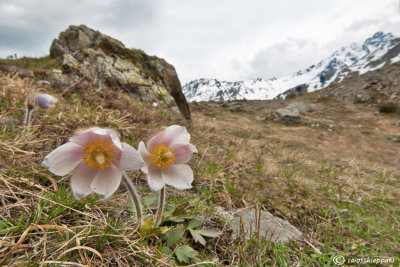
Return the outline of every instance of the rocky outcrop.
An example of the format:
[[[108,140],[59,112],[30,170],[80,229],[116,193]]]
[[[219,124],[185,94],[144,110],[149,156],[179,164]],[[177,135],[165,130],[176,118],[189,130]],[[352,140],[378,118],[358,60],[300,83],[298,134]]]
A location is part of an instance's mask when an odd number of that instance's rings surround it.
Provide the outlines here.
[[[120,41],[93,30],[84,25],[78,26],[71,26],[65,31],[60,33],[58,39],[53,40],[50,50],[50,56],[55,57],[62,58],[63,74],[71,76],[83,77],[94,85],[102,89],[112,88],[124,90],[130,94],[135,96],[146,102],[171,105],[174,99],[185,120],[190,120],[190,111],[186,100],[182,92],[181,85],[174,67],[162,59],[155,56],[150,56],[140,50],[126,48]]]
[[[290,89],[289,89],[282,93],[276,96],[274,99],[281,100],[279,99],[294,98],[301,95],[305,93],[307,93],[307,88],[308,90],[309,85],[305,84],[303,84]]]
[[[156,66],[158,73],[160,73],[164,85],[168,91],[175,100],[180,111],[186,120],[190,120],[191,118],[189,106],[183,93],[182,92],[182,88],[178,76],[174,67],[163,59],[158,59],[156,62]]]
[[[4,64],[0,64],[0,70],[9,73],[15,73],[19,75],[20,77],[25,78],[32,78],[34,77],[34,73],[33,71],[21,68],[11,65]]]
[[[293,102],[291,103],[287,106],[283,108],[278,109],[274,112],[270,114],[273,120],[286,124],[291,125],[296,125],[301,123],[302,121],[302,115],[312,110],[311,109],[310,107],[307,103],[299,101],[300,102]]]

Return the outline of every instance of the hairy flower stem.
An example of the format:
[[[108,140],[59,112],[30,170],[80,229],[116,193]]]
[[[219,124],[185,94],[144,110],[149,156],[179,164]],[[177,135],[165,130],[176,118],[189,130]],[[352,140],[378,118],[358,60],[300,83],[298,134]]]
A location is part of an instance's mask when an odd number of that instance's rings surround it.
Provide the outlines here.
[[[159,192],[159,205],[156,216],[155,223],[155,227],[158,227],[160,224],[162,219],[162,215],[163,215],[166,198],[166,186],[164,186]]]
[[[31,119],[31,113],[33,109],[27,108],[25,110],[23,125],[24,130],[26,128],[27,128],[30,123]]]
[[[142,223],[142,210],[139,197],[136,191],[136,189],[134,185],[126,173],[127,172],[122,172],[123,174],[123,181],[129,192],[133,200],[134,205],[136,209],[136,214],[138,223],[138,227],[139,229]]]
[[[23,126],[25,130],[27,123],[28,119],[29,109],[25,109],[24,119],[23,122]]]
[[[29,127],[32,120],[32,115],[34,111],[34,109],[30,109],[32,110],[29,110],[28,114],[28,118],[27,125],[25,126]]]

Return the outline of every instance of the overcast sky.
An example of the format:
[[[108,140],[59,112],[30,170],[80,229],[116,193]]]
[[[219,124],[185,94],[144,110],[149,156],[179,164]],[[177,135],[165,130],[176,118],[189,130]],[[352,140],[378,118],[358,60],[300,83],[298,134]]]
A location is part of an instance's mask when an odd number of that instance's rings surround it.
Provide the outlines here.
[[[355,42],[361,43],[377,31],[391,32],[400,37],[400,0],[195,0],[29,0],[0,0],[0,58],[16,53],[20,56],[40,56],[47,55],[53,39],[70,25],[84,24],[122,41],[128,48],[139,48],[150,54],[164,58],[175,66],[182,83],[198,78],[216,78],[222,80],[239,80],[258,77],[265,78],[277,77],[298,71],[318,62],[342,46]]]

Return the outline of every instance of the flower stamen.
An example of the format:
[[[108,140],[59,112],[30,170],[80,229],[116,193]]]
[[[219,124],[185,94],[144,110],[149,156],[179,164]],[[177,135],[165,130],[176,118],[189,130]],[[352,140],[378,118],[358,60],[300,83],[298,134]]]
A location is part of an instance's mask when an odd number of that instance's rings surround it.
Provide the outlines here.
[[[110,140],[105,139],[101,140],[99,138],[87,143],[85,149],[84,147],[82,158],[86,165],[93,169],[104,169],[110,166],[114,159],[113,153],[114,147]]]
[[[163,144],[161,144],[153,148],[150,154],[150,160],[156,168],[161,169],[165,169],[172,165],[174,162],[175,158],[175,154],[173,150],[169,147]]]

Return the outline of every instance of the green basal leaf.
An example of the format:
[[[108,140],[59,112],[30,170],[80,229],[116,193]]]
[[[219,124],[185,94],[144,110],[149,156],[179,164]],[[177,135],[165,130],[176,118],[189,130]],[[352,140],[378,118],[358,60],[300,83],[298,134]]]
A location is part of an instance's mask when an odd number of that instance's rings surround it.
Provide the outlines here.
[[[142,225],[141,226],[139,231],[142,236],[147,236],[151,234],[153,229],[153,220],[149,219],[149,220],[144,221]]]
[[[216,229],[202,229],[198,231],[198,233],[204,236],[211,237],[217,237],[221,235],[223,233],[220,230]]]
[[[180,205],[175,208],[171,215],[174,216],[176,216],[184,214],[186,209],[189,207],[189,203],[187,202],[185,203],[184,203]]]
[[[179,223],[180,222],[184,222],[186,220],[193,219],[195,216],[191,214],[179,214],[181,215],[174,216],[170,216],[164,217],[163,221],[170,221]]]
[[[166,233],[169,229],[169,227],[164,226],[162,227],[158,227],[157,230],[162,234]]]
[[[146,196],[143,202],[144,205],[146,209],[150,207],[154,203],[155,203],[158,198],[158,192],[156,192],[151,194],[150,194]]]
[[[206,245],[206,241],[203,237],[203,236],[198,233],[198,230],[194,230],[189,228],[189,231],[193,238],[195,242],[197,242],[203,245],[204,246]]]
[[[184,263],[189,263],[190,259],[194,259],[197,255],[198,253],[189,246],[185,245],[186,246],[179,247],[175,250],[175,254],[179,262]]]
[[[166,206],[164,212],[164,218],[171,216],[174,210],[174,208],[170,206]]]
[[[160,251],[163,255],[169,256],[174,252],[168,247],[163,247]]]
[[[179,226],[178,224],[175,228],[171,228],[166,234],[167,240],[168,245],[171,246],[177,243],[183,236],[185,232],[185,229],[183,225],[181,223]]]
[[[200,226],[204,223],[205,218],[201,216],[202,217],[197,217],[191,220],[188,225],[187,228],[192,229],[196,228]]]

